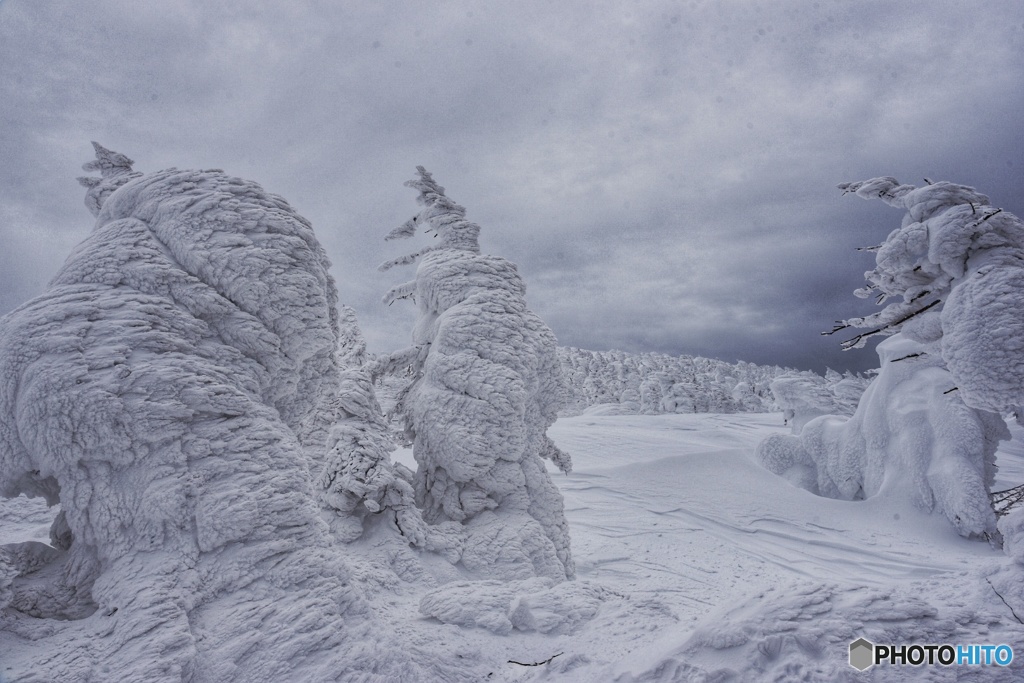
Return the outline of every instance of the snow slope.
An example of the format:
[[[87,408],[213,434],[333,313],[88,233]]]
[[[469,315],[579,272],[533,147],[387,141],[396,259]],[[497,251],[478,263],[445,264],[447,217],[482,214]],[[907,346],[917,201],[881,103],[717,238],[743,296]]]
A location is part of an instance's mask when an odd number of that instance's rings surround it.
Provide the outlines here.
[[[754,447],[770,433],[787,431],[780,414],[691,414],[652,416],[581,416],[559,420],[548,432],[559,446],[574,453],[574,473],[552,475],[564,495],[578,571],[574,604],[587,604],[582,593],[596,594],[597,613],[547,633],[514,629],[502,636],[487,628],[444,624],[418,613],[420,602],[442,581],[445,561],[395,545],[382,526],[351,546],[346,554],[354,577],[363,583],[386,576],[373,565],[385,558],[398,575],[377,593],[389,596],[375,604],[380,620],[390,626],[395,647],[414,648],[465,672],[467,681],[833,681],[948,680],[1011,681],[1024,676],[1018,663],[1010,668],[874,667],[860,674],[846,664],[848,643],[861,635],[875,642],[1024,643],[1024,631],[995,589],[1024,617],[1021,575],[998,549],[959,537],[946,520],[882,499],[854,502],[820,498],[762,469],[754,460]],[[45,537],[46,515],[24,498],[0,506],[2,540]],[[1002,445],[996,489],[1024,481],[1023,430],[1013,425],[1014,441]],[[523,600],[491,590],[495,612],[522,606]],[[529,602],[535,617],[543,617],[544,605],[532,596]],[[555,602],[559,596],[533,585],[533,594]],[[537,663],[562,653],[543,666],[526,667],[508,662]],[[409,451],[398,451],[398,459],[411,464]]]

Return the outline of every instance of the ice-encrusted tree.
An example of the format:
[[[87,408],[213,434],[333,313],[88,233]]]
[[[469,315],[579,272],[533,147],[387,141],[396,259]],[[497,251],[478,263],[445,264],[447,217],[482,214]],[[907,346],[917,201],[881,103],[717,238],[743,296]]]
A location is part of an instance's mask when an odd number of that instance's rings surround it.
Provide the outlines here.
[[[1011,213],[992,206],[988,197],[967,186],[942,181],[919,187],[902,184],[888,176],[865,181],[840,185],[841,190],[868,199],[877,198],[906,212],[901,225],[877,248],[876,268],[866,273],[867,285],[855,293],[861,297],[875,296],[879,304],[895,299],[874,315],[841,321],[832,332],[852,327],[869,329],[842,343],[846,349],[861,347],[870,336],[901,333],[921,343],[939,342],[939,350],[966,405],[990,411],[1009,411],[1024,403],[1024,353],[1020,349],[1020,339],[1024,338],[1024,318],[1019,314],[1024,304],[1024,221]]]
[[[222,171],[169,169],[141,175],[126,157],[95,144],[97,159],[84,167],[103,175],[83,182],[95,225],[41,295],[0,319],[0,496],[40,495],[62,507],[51,529],[52,546],[34,542],[0,546],[0,651],[18,645],[18,657],[4,658],[3,679],[63,683],[98,680],[213,683],[280,680],[455,680],[421,665],[416,654],[383,645],[386,635],[323,524],[311,455],[325,448],[336,392],[350,414],[360,414],[359,401],[347,399],[337,360],[339,326],[330,264],[309,223],[282,198]]]
[[[418,261],[415,279],[390,290],[384,301],[413,298],[418,308],[412,346],[379,362],[377,372],[411,368],[411,381],[395,405],[410,435],[418,468],[415,477],[415,495],[432,534],[457,535],[460,548],[447,543],[448,556],[482,577],[523,578],[536,575],[559,579],[575,575],[562,498],[542,462],[548,458],[566,473],[572,468],[569,456],[558,449],[546,434],[565,398],[555,338],[549,328],[525,306],[525,286],[514,264],[500,257],[481,254],[478,242],[479,226],[465,218],[465,209],[450,199],[424,168],[418,167],[418,177],[406,184],[418,191],[422,211],[387,236],[387,240],[412,237],[420,226],[434,235],[437,242],[408,256],[382,264],[381,270]]]
[[[872,335],[894,335],[877,347],[882,368],[861,399],[851,419],[823,416],[809,422],[797,436],[773,435],[757,449],[766,467],[821,495],[851,499],[888,494],[910,499],[924,509],[942,512],[962,536],[996,536],[996,518],[989,497],[994,478],[996,446],[1010,435],[999,412],[1014,410],[1024,401],[1024,354],[1019,340],[1024,337],[1024,224],[1016,216],[991,206],[987,197],[968,187],[943,181],[918,188],[884,177],[839,186],[843,190],[868,199],[878,198],[907,212],[900,227],[876,248],[876,268],[866,273],[867,285],[856,293],[862,297],[876,296],[878,304],[897,299],[873,315],[839,322],[831,333],[850,328],[869,328],[843,343],[845,348],[859,348]],[[1018,519],[1005,528],[1016,533],[1024,519]]]
[[[342,540],[353,540],[362,535],[364,520],[368,514],[388,512],[398,531],[415,547],[428,546],[426,526],[416,505],[412,486],[414,474],[399,463],[392,462],[390,456],[395,448],[395,443],[376,397],[366,346],[352,309],[341,305],[339,355],[340,368],[338,389],[329,404],[333,420],[325,437],[326,451],[317,479],[325,503],[337,513],[329,519],[332,532]]]

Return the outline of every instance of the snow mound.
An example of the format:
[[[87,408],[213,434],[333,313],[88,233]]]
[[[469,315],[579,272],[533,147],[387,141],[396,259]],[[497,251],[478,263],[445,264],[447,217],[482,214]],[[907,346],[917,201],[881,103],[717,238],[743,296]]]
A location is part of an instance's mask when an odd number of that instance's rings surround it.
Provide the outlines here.
[[[340,376],[334,354],[339,341],[336,296],[327,258],[309,224],[285,202],[251,182],[216,171],[167,170],[145,175],[131,171],[131,160],[97,146],[97,160],[85,168],[103,172],[103,179],[88,182],[87,204],[98,215],[93,233],[74,250],[45,293],[0,320],[0,493],[43,497],[62,506],[51,531],[52,547],[33,542],[3,546],[0,562],[0,649],[8,653],[4,675],[20,681],[239,681],[415,678],[417,668],[404,651],[381,652],[382,635],[323,524],[311,477],[310,451],[322,452]]]
[[[966,406],[936,349],[897,334],[877,346],[882,365],[878,376],[866,390],[853,417],[822,416],[808,422],[798,436],[774,435],[761,442],[756,455],[766,468],[815,494],[852,501],[885,494],[912,501],[921,509],[944,514],[962,536],[996,536],[996,520],[988,497],[995,475],[995,452],[999,441],[1010,438],[1002,416]]]
[[[479,627],[501,635],[511,633],[513,629],[523,632],[558,633],[569,633],[596,615],[609,594],[607,589],[593,583],[582,581],[556,583],[546,576],[516,581],[480,581],[451,583],[426,594],[420,602],[420,612],[441,622],[467,627]]]

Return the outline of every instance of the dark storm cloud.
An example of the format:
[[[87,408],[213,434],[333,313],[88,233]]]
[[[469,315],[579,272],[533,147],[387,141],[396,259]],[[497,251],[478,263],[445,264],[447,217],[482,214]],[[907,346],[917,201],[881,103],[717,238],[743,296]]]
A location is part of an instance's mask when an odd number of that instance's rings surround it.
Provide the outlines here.
[[[886,174],[917,184],[925,177],[975,184],[1006,210],[1023,213],[1024,144],[1017,116],[1024,103],[1024,14],[1016,0],[976,6],[959,2],[668,2],[369,3],[293,2],[36,2],[9,0],[0,5],[0,222],[5,234],[0,312],[38,293],[90,224],[74,180],[94,138],[136,159],[140,171],[170,166],[214,167],[257,180],[310,217],[333,260],[342,299],[355,307],[372,348],[383,351],[405,344],[413,315],[408,306],[382,307],[378,297],[412,269],[376,273],[376,264],[408,249],[383,243],[382,235],[415,212],[414,192],[401,185],[423,163],[483,227],[482,247],[517,262],[528,284],[528,299],[567,345],[698,354],[802,367],[869,368],[876,362],[870,351],[840,353],[837,338],[818,335],[836,320],[872,310],[851,294],[874,263],[854,247],[878,243],[901,219],[897,211],[838,194],[836,183]]]

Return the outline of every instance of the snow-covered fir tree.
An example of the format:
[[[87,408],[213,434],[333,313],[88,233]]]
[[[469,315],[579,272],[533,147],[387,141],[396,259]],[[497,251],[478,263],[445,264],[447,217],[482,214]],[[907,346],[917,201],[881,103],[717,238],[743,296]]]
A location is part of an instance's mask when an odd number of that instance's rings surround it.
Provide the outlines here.
[[[339,383],[336,395],[327,403],[332,421],[325,440],[325,455],[319,463],[318,481],[325,502],[336,514],[329,516],[332,533],[341,540],[354,540],[362,535],[367,516],[386,512],[400,534],[413,546],[427,546],[426,526],[416,505],[412,487],[413,473],[401,464],[392,462],[390,457],[395,448],[395,441],[377,399],[372,376],[374,364],[370,359],[353,310],[347,306],[340,306]]]
[[[500,257],[481,254],[478,242],[479,226],[465,219],[465,209],[451,200],[425,169],[418,167],[418,178],[406,184],[418,191],[422,211],[388,235],[388,239],[413,237],[420,226],[433,234],[437,242],[410,255],[382,264],[381,270],[418,261],[415,279],[390,290],[384,302],[412,297],[418,309],[411,346],[378,363],[377,372],[409,370],[411,381],[399,397],[395,409],[404,420],[418,467],[415,477],[415,497],[431,527],[428,536],[457,534],[459,546],[448,543],[448,555],[481,577],[518,578],[541,576],[562,579],[575,575],[561,494],[553,484],[542,460],[549,459],[567,473],[572,465],[546,434],[566,396],[553,333],[525,306],[525,286],[514,264]]]
[[[327,257],[308,223],[282,198],[220,171],[166,170],[144,175],[132,170],[128,158],[95,144],[97,159],[84,167],[103,174],[86,182],[88,209],[97,216],[92,232],[71,254],[45,292],[0,320],[0,495],[42,496],[62,508],[51,529],[52,546],[30,541],[0,548],[0,632],[23,645],[15,662],[4,658],[2,679],[70,683],[91,680],[218,683],[281,680],[426,680],[445,676],[435,669],[427,674],[412,652],[384,646],[385,636],[321,517],[320,501],[311,476],[329,438],[337,444],[359,441],[335,429],[330,403],[338,397],[347,415],[373,419],[339,374],[336,293]]]
[[[996,517],[989,499],[995,471],[994,454],[999,441],[1010,437],[1000,412],[1015,411],[1024,400],[1024,355],[1020,348],[1024,322],[1019,313],[1024,301],[1024,223],[1014,215],[991,206],[988,198],[969,187],[943,182],[916,187],[885,177],[840,185],[841,190],[869,199],[878,198],[906,212],[901,225],[876,247],[876,268],[866,273],[867,285],[855,294],[889,304],[873,315],[838,322],[832,333],[851,328],[868,328],[843,343],[845,348],[859,348],[873,335],[894,335],[879,346],[880,373],[864,393],[851,420],[823,416],[808,422],[798,436],[774,436],[762,443],[758,453],[767,467],[822,495],[851,499],[890,494],[912,500],[921,508],[942,512],[962,535],[996,537]],[[1013,537],[1024,527],[1024,511],[999,526]]]
[[[992,206],[988,197],[969,187],[944,181],[919,187],[901,184],[890,176],[840,185],[840,189],[867,199],[877,198],[906,212],[901,225],[877,249],[876,268],[865,275],[869,283],[856,294],[862,297],[875,296],[880,304],[896,298],[875,315],[841,321],[836,328],[870,328],[843,343],[848,348],[860,346],[872,335],[900,333],[925,344],[939,342],[937,347],[966,405],[985,410],[1008,411],[1024,403],[1024,354],[1019,351],[1019,340],[1024,337],[1024,318],[1018,313],[1024,305],[1024,222],[1014,214]]]

